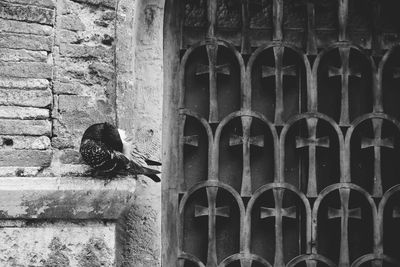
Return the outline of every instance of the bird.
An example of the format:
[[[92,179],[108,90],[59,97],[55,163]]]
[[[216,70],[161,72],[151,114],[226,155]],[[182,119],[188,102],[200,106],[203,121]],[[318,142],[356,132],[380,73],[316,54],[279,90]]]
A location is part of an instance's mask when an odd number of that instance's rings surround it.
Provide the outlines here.
[[[139,175],[144,175],[150,178],[155,182],[160,182],[159,171],[148,167],[149,165],[158,166],[162,164],[160,162],[149,159],[134,146],[126,137],[126,133],[121,129],[119,129],[110,123],[106,122],[92,125],[86,129],[82,137],[80,147],[80,152],[84,161],[95,170],[105,174],[132,174],[136,177]]]

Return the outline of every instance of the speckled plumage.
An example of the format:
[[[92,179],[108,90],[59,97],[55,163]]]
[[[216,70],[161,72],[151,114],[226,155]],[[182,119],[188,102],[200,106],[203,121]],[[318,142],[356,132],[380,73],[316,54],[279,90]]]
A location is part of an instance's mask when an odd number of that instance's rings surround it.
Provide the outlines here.
[[[118,173],[122,174],[127,173],[137,175],[144,174],[159,183],[160,179],[157,174],[161,172],[146,167],[148,162],[154,162],[141,155],[137,150],[133,153],[126,142],[122,140],[118,129],[109,123],[101,123],[90,126],[85,132],[81,141],[80,152],[84,161],[93,168],[102,172],[111,173]]]

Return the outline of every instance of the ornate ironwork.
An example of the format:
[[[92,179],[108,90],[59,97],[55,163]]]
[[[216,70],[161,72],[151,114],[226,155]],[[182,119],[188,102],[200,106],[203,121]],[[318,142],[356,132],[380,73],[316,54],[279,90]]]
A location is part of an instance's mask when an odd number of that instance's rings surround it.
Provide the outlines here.
[[[400,177],[396,178],[400,169],[400,114],[393,114],[394,107],[388,112],[385,98],[387,79],[399,79],[400,59],[393,51],[400,49],[398,45],[385,43],[379,19],[382,15],[381,2],[373,0],[371,10],[372,22],[370,32],[354,32],[349,25],[349,6],[353,0],[304,0],[305,25],[299,25],[298,29],[288,28],[286,6],[295,0],[254,1],[246,0],[204,1],[191,8],[195,0],[187,0],[186,9],[193,10],[203,6],[207,25],[178,23],[180,36],[179,49],[182,56],[175,64],[179,74],[173,76],[170,89],[175,95],[170,125],[177,125],[171,140],[177,140],[171,150],[171,165],[169,183],[165,186],[172,202],[167,208],[173,212],[169,217],[170,239],[177,239],[177,247],[167,258],[166,264],[185,266],[219,267],[240,266],[244,267],[259,266],[291,267],[298,266],[364,266],[367,262],[373,266],[400,265],[400,256],[394,252],[400,243],[392,244],[387,241],[387,232],[394,231],[400,237]],[[229,13],[229,8],[242,9],[242,23],[239,28],[237,23],[218,25],[217,6],[223,6]],[[186,174],[183,169],[197,168],[192,160],[207,158],[207,175],[196,177]],[[193,86],[204,96],[186,103],[185,98]],[[256,27],[252,20],[261,14],[272,14],[261,21],[272,21]],[[208,75],[208,87],[200,87],[198,75]],[[332,12],[331,6],[337,7],[336,22],[326,22]],[[206,54],[209,64],[199,64],[198,54]],[[196,147],[190,152],[191,161],[187,161],[185,146]],[[186,130],[194,126],[202,128],[198,133]],[[357,102],[358,97],[368,98],[365,104]],[[328,98],[322,92],[327,88],[332,91]],[[179,218],[177,225],[172,221],[178,214]],[[384,75],[388,66],[391,75]],[[267,99],[263,106],[258,99]],[[341,81],[338,86],[333,77]],[[187,22],[194,19],[180,18]]]

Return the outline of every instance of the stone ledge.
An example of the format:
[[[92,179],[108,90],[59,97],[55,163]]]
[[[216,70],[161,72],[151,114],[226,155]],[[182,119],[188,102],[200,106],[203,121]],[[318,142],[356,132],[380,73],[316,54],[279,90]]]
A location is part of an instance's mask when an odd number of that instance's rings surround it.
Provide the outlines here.
[[[54,219],[77,220],[118,220],[122,212],[131,205],[134,199],[134,194],[136,187],[136,180],[132,178],[122,178],[113,180],[106,184],[104,180],[89,178],[45,177],[34,178],[32,177],[9,177],[0,179],[0,219]]]

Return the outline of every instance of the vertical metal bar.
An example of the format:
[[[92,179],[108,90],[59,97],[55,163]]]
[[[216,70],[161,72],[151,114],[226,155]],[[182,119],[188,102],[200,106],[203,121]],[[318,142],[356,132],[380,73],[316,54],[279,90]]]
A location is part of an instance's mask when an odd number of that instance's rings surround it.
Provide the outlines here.
[[[207,38],[215,38],[216,19],[217,17],[217,0],[208,0],[207,3],[208,9],[207,15],[208,13],[208,25]]]
[[[273,3],[273,40],[276,41],[281,41],[283,38],[283,0],[274,0]]]
[[[377,0],[373,0],[372,3],[372,32],[372,55],[377,56],[381,55],[382,51],[382,46],[381,48],[382,42],[382,37],[381,16],[381,3]]]
[[[347,33],[348,21],[348,4],[349,0],[338,0],[339,2],[338,12],[339,28],[339,41],[347,41],[348,39]]]
[[[217,61],[218,45],[216,44],[208,44],[206,47],[208,56],[209,64],[209,118],[209,122],[211,123],[215,123],[219,121],[218,106],[217,80],[217,70],[216,72]]]
[[[206,192],[207,190],[207,196],[209,208],[208,211],[209,211],[208,218],[208,248],[207,263],[206,267],[217,267],[217,263],[216,242],[216,198],[218,190],[218,188],[216,187],[207,187]]]
[[[310,1],[312,0],[307,0],[307,55],[316,55],[317,53],[317,47],[315,29],[315,8],[314,3]]]
[[[241,118],[242,122],[243,134],[243,164],[242,179],[241,192],[241,196],[251,196],[252,192],[251,174],[250,155],[250,131],[251,129],[252,117],[246,116],[242,117]]]
[[[283,61],[284,47],[280,46],[281,47],[274,47],[275,65],[275,86],[276,96],[275,115],[275,119],[274,121],[276,125],[281,125],[282,123],[283,107],[283,72],[282,74]]]
[[[350,48],[340,48],[339,51],[342,63],[341,74],[341,87],[342,91],[341,96],[341,107],[340,124],[343,125],[347,125],[350,123],[349,120],[349,66],[349,60]]]
[[[251,48],[249,32],[249,22],[250,18],[249,13],[249,0],[242,0],[242,28],[241,53],[246,55],[251,54]]]

